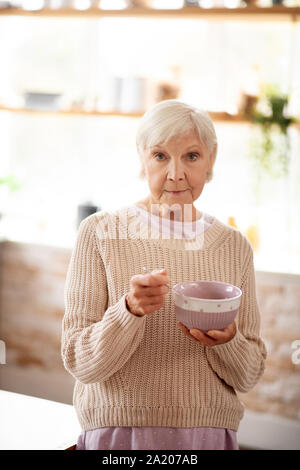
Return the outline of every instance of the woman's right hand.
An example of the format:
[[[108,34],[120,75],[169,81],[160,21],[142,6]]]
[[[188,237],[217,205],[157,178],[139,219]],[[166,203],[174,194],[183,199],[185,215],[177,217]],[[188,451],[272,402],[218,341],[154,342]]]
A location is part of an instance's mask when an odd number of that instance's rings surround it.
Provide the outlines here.
[[[155,270],[149,273],[134,275],[130,281],[130,291],[125,297],[128,310],[133,314],[137,316],[143,316],[154,312],[163,306],[165,300],[165,296],[169,291],[168,283],[170,282],[166,269],[161,270]]]

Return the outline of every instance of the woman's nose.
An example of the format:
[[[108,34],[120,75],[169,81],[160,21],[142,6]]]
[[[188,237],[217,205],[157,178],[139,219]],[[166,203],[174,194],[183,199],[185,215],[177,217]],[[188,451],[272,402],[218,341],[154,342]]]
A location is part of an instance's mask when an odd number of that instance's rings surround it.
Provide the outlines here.
[[[168,169],[168,179],[174,180],[175,181],[184,179],[185,176],[184,169],[181,164],[182,163],[170,163],[170,167]]]

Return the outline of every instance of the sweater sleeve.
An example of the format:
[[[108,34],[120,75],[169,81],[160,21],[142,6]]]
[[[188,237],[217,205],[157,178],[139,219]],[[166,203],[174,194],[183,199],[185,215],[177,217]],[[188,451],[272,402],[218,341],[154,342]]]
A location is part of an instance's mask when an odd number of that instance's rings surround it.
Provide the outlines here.
[[[217,375],[236,390],[243,393],[247,392],[255,386],[264,372],[267,353],[264,343],[260,337],[260,314],[256,297],[255,274],[253,260],[253,252],[251,246],[247,240],[247,252],[244,263],[245,268],[243,272],[241,284],[242,295],[241,302],[236,320],[237,330],[235,337],[230,341],[226,343],[212,347],[204,347],[208,361]]]
[[[61,354],[64,366],[73,377],[83,383],[88,384],[107,380],[126,363],[137,348],[143,337],[145,326],[145,316],[139,317],[132,314],[127,310],[125,300],[126,293],[113,305],[107,308],[108,300],[108,288],[106,280],[106,272],[102,257],[95,238],[95,219],[93,215],[83,220],[79,226],[76,243],[72,253],[67,273],[64,291],[64,298],[65,310],[62,324],[61,347]]]

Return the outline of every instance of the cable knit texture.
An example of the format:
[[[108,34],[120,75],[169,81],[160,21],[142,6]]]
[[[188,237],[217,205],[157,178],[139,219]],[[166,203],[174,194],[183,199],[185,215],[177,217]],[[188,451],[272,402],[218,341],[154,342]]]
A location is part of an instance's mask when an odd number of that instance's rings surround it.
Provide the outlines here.
[[[186,427],[212,426],[237,430],[244,413],[244,408],[235,391],[246,392],[254,387],[264,372],[266,349],[260,334],[260,315],[256,297],[255,278],[252,247],[245,236],[239,231],[214,218],[211,226],[191,240],[168,237],[151,230],[128,206],[112,212],[101,211],[91,215],[81,222],[68,269],[64,292],[65,312],[62,324],[61,353],[65,368],[75,379],[73,401],[81,427],[86,430],[110,426],[157,426]],[[241,288],[243,293],[238,314],[236,318],[237,332],[232,340],[224,344],[205,348],[199,343],[185,336],[177,325],[171,289],[166,296],[164,306],[152,314],[139,317],[132,314],[126,309],[125,296],[129,292],[131,276],[142,273],[143,265],[150,269],[167,268],[171,284],[194,280],[213,280],[231,283]]]

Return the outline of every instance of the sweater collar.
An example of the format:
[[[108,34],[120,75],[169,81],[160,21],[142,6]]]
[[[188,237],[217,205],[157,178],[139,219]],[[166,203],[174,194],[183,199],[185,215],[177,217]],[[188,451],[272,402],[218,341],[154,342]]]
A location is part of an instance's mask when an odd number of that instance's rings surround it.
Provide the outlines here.
[[[118,216],[119,233],[120,231],[122,234],[122,238],[128,238],[132,240],[143,242],[149,241],[150,242],[158,245],[158,247],[165,248],[172,250],[186,251],[205,250],[214,246],[218,246],[226,239],[228,235],[233,229],[220,221],[215,217],[213,217],[212,224],[203,232],[200,235],[190,239],[170,238],[163,238],[162,234],[154,230],[149,228],[147,223],[139,217],[135,206],[131,205],[120,208],[115,214]]]

